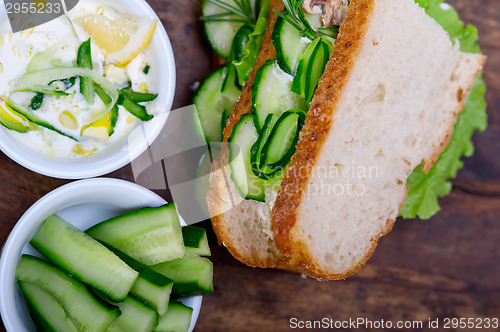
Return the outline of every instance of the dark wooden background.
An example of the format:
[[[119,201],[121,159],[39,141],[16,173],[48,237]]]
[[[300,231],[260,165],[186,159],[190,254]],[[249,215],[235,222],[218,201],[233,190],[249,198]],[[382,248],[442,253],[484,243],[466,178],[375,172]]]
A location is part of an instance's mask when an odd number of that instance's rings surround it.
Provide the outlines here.
[[[479,27],[481,48],[489,56],[484,75],[488,88],[487,96],[489,119],[489,126],[486,132],[475,135],[476,154],[465,161],[465,166],[455,181],[452,193],[441,201],[442,211],[429,221],[409,220],[398,220],[392,232],[381,240],[374,255],[360,272],[346,280],[321,283],[289,272],[248,268],[232,258],[224,248],[218,247],[209,222],[200,224],[209,229],[215,273],[214,277],[215,293],[205,296],[196,331],[289,331],[289,319],[294,317],[300,320],[318,320],[324,317],[341,320],[365,317],[374,320],[424,320],[451,317],[500,317],[500,41],[500,0],[449,0],[465,21]],[[212,62],[209,49],[204,39],[201,24],[197,19],[200,15],[201,0],[148,0],[164,24],[172,42],[177,64],[177,86],[174,109],[191,104],[192,92],[189,86],[194,82],[202,79],[210,72]],[[12,228],[24,212],[43,195],[68,182],[39,175],[24,169],[0,152],[0,247],[5,242]],[[131,168],[127,166],[107,176],[133,181]]]

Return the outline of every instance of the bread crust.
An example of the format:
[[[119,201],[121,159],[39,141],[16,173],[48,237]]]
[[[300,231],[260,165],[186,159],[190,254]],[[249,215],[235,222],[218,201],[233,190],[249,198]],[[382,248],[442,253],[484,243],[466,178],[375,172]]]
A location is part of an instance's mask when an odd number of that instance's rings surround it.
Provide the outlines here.
[[[433,152],[432,156],[424,161],[422,168],[422,171],[425,173],[429,172],[439,158],[439,157],[446,148],[450,142],[454,131],[454,127],[458,116],[464,109],[466,101],[468,98],[470,90],[475,81],[477,76],[482,70],[487,58],[486,56],[477,54],[478,60],[478,68],[475,74],[471,79],[466,85],[469,88],[465,91],[461,89],[458,91],[457,98],[459,103],[454,113],[456,115],[450,119],[450,123],[448,125],[448,130],[437,148]]]
[[[296,269],[320,280],[335,279],[342,279],[359,270],[364,263],[371,255],[376,246],[378,238],[391,230],[395,220],[388,220],[386,227],[380,235],[371,239],[372,245],[367,254],[360,264],[344,274],[332,274],[315,265],[313,257],[306,246],[301,240],[301,235],[295,225],[298,217],[301,200],[306,189],[314,166],[331,128],[332,118],[348,80],[351,71],[357,59],[373,13],[375,5],[374,0],[352,0],[345,20],[342,25],[332,53],[322,76],[306,117],[305,125],[301,131],[296,150],[286,171],[272,211],[272,229],[276,245],[284,254],[293,258]]]

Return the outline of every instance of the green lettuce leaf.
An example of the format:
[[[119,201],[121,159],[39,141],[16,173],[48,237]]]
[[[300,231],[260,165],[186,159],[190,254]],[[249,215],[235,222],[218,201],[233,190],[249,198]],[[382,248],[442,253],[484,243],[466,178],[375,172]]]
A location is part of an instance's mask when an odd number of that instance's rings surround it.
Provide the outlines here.
[[[413,218],[417,216],[423,219],[428,219],[440,210],[438,198],[445,196],[451,191],[452,186],[449,180],[454,178],[459,170],[463,167],[462,156],[471,156],[475,150],[472,141],[473,134],[476,130],[485,131],[487,123],[486,103],[484,97],[486,90],[485,84],[480,74],[471,90],[463,111],[458,117],[452,138],[448,146],[441,155],[431,170],[426,174],[421,170],[421,165],[415,169],[408,179],[407,184],[409,189],[404,206],[400,212],[400,216],[407,218]],[[459,40],[461,52],[480,53],[477,29],[471,25],[465,26],[454,9],[442,0],[414,0],[446,30],[452,40]]]
[[[244,86],[249,77],[252,70],[256,63],[258,55],[260,51],[262,42],[263,35],[266,29],[267,25],[267,18],[269,10],[269,0],[263,0],[262,4],[256,24],[253,32],[249,36],[249,41],[245,46],[243,50],[243,56],[239,62],[233,62],[234,66],[235,66],[237,71],[239,84],[242,86]]]

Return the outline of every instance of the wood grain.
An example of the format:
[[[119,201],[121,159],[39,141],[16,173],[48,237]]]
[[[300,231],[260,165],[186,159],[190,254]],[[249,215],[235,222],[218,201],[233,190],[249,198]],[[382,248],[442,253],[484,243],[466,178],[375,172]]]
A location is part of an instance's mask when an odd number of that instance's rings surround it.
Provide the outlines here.
[[[374,255],[359,273],[344,281],[321,283],[290,272],[247,268],[232,258],[223,247],[218,247],[209,222],[200,224],[209,230],[215,273],[214,279],[215,293],[205,297],[196,331],[288,331],[290,318],[295,317],[301,320],[319,320],[323,317],[342,320],[364,317],[374,320],[424,320],[449,317],[500,317],[500,79],[500,0],[450,0],[465,22],[475,25],[479,30],[481,47],[488,56],[484,77],[488,87],[487,95],[489,126],[486,132],[474,135],[476,151],[474,156],[465,160],[465,166],[455,181],[452,193],[440,201],[443,210],[429,221],[409,220],[398,220],[392,232],[381,240]],[[177,65],[177,87],[174,108],[190,105],[193,92],[190,86],[207,75],[211,69],[211,53],[205,41],[201,25],[197,18],[200,14],[201,1],[149,0],[168,31],[173,47]],[[38,175],[21,167],[0,152],[0,246],[4,243],[18,219],[40,197],[67,182]],[[107,176],[133,181],[131,167],[127,166]]]

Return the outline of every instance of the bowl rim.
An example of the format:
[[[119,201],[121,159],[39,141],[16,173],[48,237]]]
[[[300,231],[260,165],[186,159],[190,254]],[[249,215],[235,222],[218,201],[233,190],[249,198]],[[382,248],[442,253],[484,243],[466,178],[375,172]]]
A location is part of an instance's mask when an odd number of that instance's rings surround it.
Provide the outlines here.
[[[157,47],[163,55],[162,63],[165,67],[163,71],[167,75],[161,75],[160,80],[162,81],[158,88],[166,95],[160,107],[165,108],[165,113],[157,117],[155,125],[145,130],[142,123],[138,126],[145,138],[145,143],[129,147],[129,142],[124,142],[123,147],[112,152],[111,157],[93,160],[89,159],[71,164],[61,163],[59,158],[52,160],[22,146],[13,139],[9,137],[7,132],[0,128],[0,150],[18,164],[34,172],[55,178],[66,179],[83,179],[101,176],[110,173],[123,167],[131,162],[141,155],[158,136],[164,127],[172,107],[176,88],[176,71],[175,60],[172,46],[166,30],[159,17],[148,3],[144,0],[130,0],[128,6],[136,8],[139,14],[158,21],[154,38],[158,43]],[[0,6],[0,19],[6,15],[4,6]],[[4,0],[0,0],[1,5]]]
[[[19,261],[22,251],[26,245],[29,238],[39,225],[49,216],[59,211],[76,205],[88,203],[103,203],[102,199],[110,199],[106,203],[114,202],[130,206],[132,203],[124,202],[123,197],[140,197],[141,202],[148,202],[141,206],[158,206],[168,203],[164,199],[152,191],[134,183],[123,180],[110,178],[96,178],[94,179],[87,179],[71,182],[56,189],[43,196],[27,210],[15,225],[1,251],[0,262],[0,307],[0,314],[7,332],[19,332],[24,331],[28,332],[17,306],[15,290],[15,269]],[[190,331],[193,330],[199,315],[203,296],[192,296],[193,310]],[[117,193],[122,194],[122,198],[112,196]],[[132,208],[136,208],[135,204]]]

